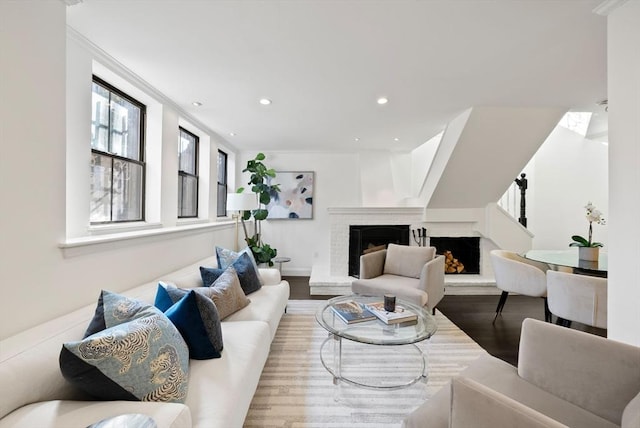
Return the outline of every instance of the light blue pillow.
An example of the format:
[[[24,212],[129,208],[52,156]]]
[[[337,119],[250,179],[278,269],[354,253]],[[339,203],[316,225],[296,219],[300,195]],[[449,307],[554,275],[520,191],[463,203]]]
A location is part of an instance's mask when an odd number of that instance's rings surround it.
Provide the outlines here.
[[[236,252],[231,250],[216,246],[216,255],[218,263],[218,268],[225,269],[230,266],[243,254],[247,254],[251,261],[259,280],[261,285],[264,285],[264,281],[259,273],[259,269],[256,262],[253,254],[249,247],[245,247],[244,249],[239,252]]]
[[[60,368],[65,379],[94,397],[105,400],[129,400],[175,402],[183,403],[186,397],[188,385],[189,351],[187,345],[177,329],[167,317],[157,308],[110,292],[110,298],[105,300],[103,306],[105,313],[119,313],[123,309],[134,306],[141,308],[147,315],[109,327],[78,341],[63,343],[59,359]],[[116,307],[110,306],[116,302]]]

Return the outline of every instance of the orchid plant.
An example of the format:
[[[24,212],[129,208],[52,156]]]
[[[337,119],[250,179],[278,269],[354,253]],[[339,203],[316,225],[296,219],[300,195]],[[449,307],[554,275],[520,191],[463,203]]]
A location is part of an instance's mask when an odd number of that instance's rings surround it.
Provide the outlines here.
[[[588,240],[583,237],[578,235],[571,236],[574,242],[570,243],[570,246],[583,247],[603,247],[603,243],[592,241],[592,237],[593,225],[594,222],[600,225],[605,225],[606,223],[601,211],[597,210],[594,205],[590,202],[584,207],[586,210],[586,218],[589,223],[588,236]]]

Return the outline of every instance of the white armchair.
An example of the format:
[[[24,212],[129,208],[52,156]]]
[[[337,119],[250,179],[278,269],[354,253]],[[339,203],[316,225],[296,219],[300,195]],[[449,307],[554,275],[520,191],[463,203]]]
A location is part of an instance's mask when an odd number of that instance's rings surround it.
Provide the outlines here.
[[[527,260],[512,252],[503,250],[493,250],[490,254],[497,287],[502,293],[496,309],[496,314],[494,318],[494,322],[501,313],[510,292],[518,293],[523,295],[544,298],[545,321],[551,321],[551,315],[547,303],[547,282],[545,272],[549,269],[548,265]]]
[[[390,244],[387,249],[363,255],[360,259],[360,278],[352,282],[352,291],[357,294],[377,296],[381,296],[388,293],[433,311],[444,295],[444,256],[435,254],[435,247],[420,247]]]
[[[569,326],[572,321],[595,327],[607,329],[607,279],[598,277],[553,271],[547,271],[547,296],[550,312],[563,320],[567,321]]]

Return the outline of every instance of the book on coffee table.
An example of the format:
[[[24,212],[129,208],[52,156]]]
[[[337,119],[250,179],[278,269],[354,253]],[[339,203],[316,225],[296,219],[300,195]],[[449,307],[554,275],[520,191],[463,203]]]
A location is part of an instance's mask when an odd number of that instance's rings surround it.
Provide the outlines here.
[[[373,320],[377,317],[373,314],[360,303],[353,301],[347,301],[345,302],[337,303],[332,305],[331,308],[338,317],[343,321],[348,324]]]
[[[364,306],[378,318],[387,324],[391,324],[402,323],[417,320],[417,314],[410,310],[399,304],[396,304],[395,311],[391,312],[385,310],[383,301],[378,302],[369,303]]]

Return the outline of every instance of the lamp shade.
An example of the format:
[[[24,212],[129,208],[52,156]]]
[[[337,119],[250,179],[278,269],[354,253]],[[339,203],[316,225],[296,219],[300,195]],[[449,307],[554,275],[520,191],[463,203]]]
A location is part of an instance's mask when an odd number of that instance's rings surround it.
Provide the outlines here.
[[[240,211],[251,210],[257,208],[257,204],[256,195],[252,193],[227,193],[227,200],[226,209],[229,211]]]

